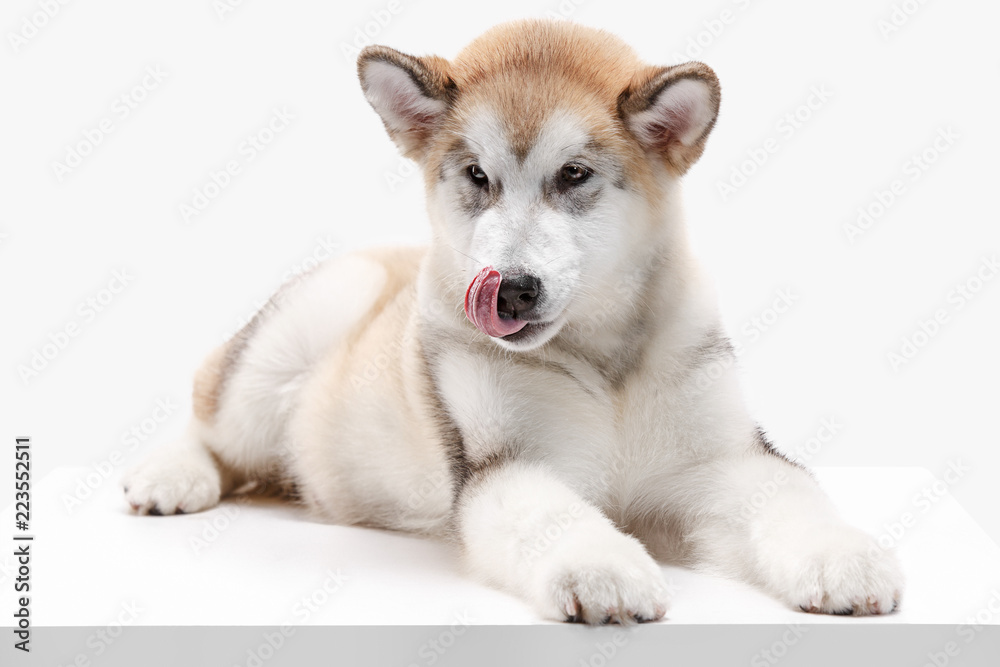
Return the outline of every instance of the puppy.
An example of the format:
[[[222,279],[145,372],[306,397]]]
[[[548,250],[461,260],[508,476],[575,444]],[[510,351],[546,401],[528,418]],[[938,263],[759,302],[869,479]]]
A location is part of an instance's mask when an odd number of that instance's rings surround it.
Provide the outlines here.
[[[357,64],[364,94],[403,153],[422,167],[433,240],[427,249],[384,249],[337,258],[281,290],[245,328],[205,360],[194,381],[194,415],[184,439],[151,455],[124,479],[128,501],[138,513],[167,514],[205,510],[250,481],[284,488],[327,520],[448,537],[458,544],[466,569],[484,581],[520,596],[544,618],[592,623],[653,621],[664,617],[669,599],[657,560],[702,568],[755,584],[795,609],[832,614],[882,614],[896,609],[903,583],[897,561],[869,536],[843,522],[808,472],[775,451],[742,403],[729,345],[710,290],[689,248],[681,213],[679,180],[700,156],[718,113],[721,89],[713,71],[699,62],[666,67],[643,64],[626,44],[605,32],[559,21],[526,21],[496,26],[452,59],[415,57],[381,46],[364,48]],[[762,483],[776,490],[762,507],[747,502]]]

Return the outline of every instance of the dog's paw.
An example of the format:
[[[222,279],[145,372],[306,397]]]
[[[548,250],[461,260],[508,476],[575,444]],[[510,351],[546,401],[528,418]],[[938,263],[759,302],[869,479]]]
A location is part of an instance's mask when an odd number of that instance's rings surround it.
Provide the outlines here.
[[[874,615],[891,613],[897,609],[901,599],[904,580],[898,561],[891,552],[883,550],[874,539],[861,531],[847,525],[826,531],[818,548],[802,556],[798,562],[787,570],[787,581],[782,582],[783,596],[792,607],[805,612],[841,615]]]
[[[537,605],[544,616],[557,620],[595,624],[617,623],[627,624],[657,621],[663,618],[668,607],[669,598],[660,568],[636,539],[617,533],[614,539],[601,544],[594,543],[591,548],[552,558],[541,570],[535,596]]]
[[[182,447],[169,447],[155,453],[123,477],[122,483],[127,501],[133,510],[139,514],[162,515],[192,513],[211,508],[219,503],[221,496],[221,480],[218,468],[210,453],[202,447],[186,446]]]

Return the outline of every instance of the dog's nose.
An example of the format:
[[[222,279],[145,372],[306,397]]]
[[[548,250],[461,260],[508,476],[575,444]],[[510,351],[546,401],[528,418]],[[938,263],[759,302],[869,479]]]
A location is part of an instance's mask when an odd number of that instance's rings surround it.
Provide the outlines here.
[[[514,318],[522,318],[530,312],[536,305],[540,288],[540,281],[532,275],[521,275],[504,278],[499,288],[497,309],[499,313]]]

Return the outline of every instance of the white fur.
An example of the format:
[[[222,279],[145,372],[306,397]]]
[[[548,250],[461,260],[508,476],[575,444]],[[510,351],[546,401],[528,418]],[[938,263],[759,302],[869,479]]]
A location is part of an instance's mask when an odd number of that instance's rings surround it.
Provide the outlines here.
[[[542,183],[587,144],[588,126],[567,107],[550,115],[523,163],[517,162],[497,113],[487,105],[475,111],[462,131],[487,174],[504,182],[502,202],[473,219],[457,205],[468,182],[456,175],[429,180],[428,201],[435,239],[416,270],[400,266],[400,256],[352,256],[336,260],[279,294],[224,383],[219,407],[210,425],[197,421],[185,439],[151,458],[125,478],[128,499],[139,512],[205,509],[245,480],[293,482],[305,503],[330,520],[443,535],[454,529],[467,569],[484,580],[523,597],[545,618],[627,622],[662,618],[668,601],[657,559],[701,567],[756,584],[797,609],[820,612],[889,613],[903,588],[899,565],[868,536],[843,523],[808,473],[762,448],[741,397],[733,359],[715,333],[720,326],[713,293],[690,252],[681,219],[678,182],[657,160],[648,165],[661,190],[653,203],[637,188],[620,188],[598,167],[588,185],[601,193],[583,215],[567,213],[543,201]],[[548,291],[546,334],[523,346],[489,338],[466,322],[460,306],[466,285],[484,265],[538,275]],[[712,122],[703,83],[684,79],[667,89],[650,109],[627,120],[641,138],[654,114],[683,116],[681,142],[695,142]],[[368,90],[387,123],[407,131],[407,109],[438,111],[437,101],[422,98],[405,73],[386,63],[369,64]],[[747,514],[746,501],[777,475],[783,480],[765,505]],[[453,477],[453,433],[458,433],[468,476]]]
[[[299,396],[303,385],[320,360],[367,310],[385,284],[385,271],[379,264],[357,257],[348,257],[338,262],[321,265],[314,273],[290,285],[278,295],[272,313],[267,313],[247,344],[244,360],[228,381],[229,388],[208,438],[224,443],[228,461],[239,470],[253,471],[268,467],[295,447],[289,439],[289,421],[299,402]]]
[[[511,465],[470,496],[461,515],[460,529],[465,537],[467,562],[481,578],[527,597],[545,617],[558,620],[576,616],[589,623],[599,623],[606,619],[626,623],[637,619],[653,620],[663,617],[669,602],[660,568],[649,557],[638,540],[619,531],[607,518],[545,470],[530,465]]]
[[[193,513],[214,507],[218,503],[223,492],[222,474],[216,465],[209,450],[203,446],[196,432],[199,427],[197,423],[192,423],[184,437],[169,448],[157,450],[129,473],[123,480],[127,499],[132,509],[143,515],[152,511],[164,514]]]

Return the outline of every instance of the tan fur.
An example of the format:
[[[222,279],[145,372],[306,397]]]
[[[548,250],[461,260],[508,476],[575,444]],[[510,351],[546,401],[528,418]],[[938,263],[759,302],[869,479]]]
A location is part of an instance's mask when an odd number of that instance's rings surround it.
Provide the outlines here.
[[[607,33],[563,22],[526,21],[495,27],[459,54],[454,62],[367,46],[358,60],[365,95],[402,151],[420,162],[429,188],[428,207],[435,233],[429,251],[378,250],[337,259],[291,285],[202,367],[195,385],[195,414],[211,428],[193,428],[170,449],[151,457],[123,480],[130,505],[141,514],[207,510],[242,481],[293,482],[302,500],[330,521],[454,536],[465,567],[484,581],[518,594],[548,619],[633,623],[663,618],[668,596],[654,556],[713,569],[764,587],[795,609],[879,614],[894,608],[902,580],[898,567],[871,539],[842,522],[806,472],[777,454],[742,403],[731,345],[724,338],[709,286],[688,250],[677,200],[677,178],[698,158],[718,113],[718,84],[711,70],[697,62],[668,68],[642,64],[628,46]],[[463,296],[480,266],[493,264],[499,273],[523,270],[551,287],[549,305],[536,309],[525,338],[498,337],[463,317]],[[575,146],[597,159],[594,215],[548,195],[545,189]],[[492,209],[462,195],[474,185],[453,177],[481,160],[501,162]],[[746,504],[780,473],[789,480],[755,513]]]
[[[193,411],[196,418],[207,424],[211,423],[218,409],[221,390],[225,375],[225,371],[227,352],[230,342],[214,349],[204,361],[196,373],[194,379],[192,396],[193,404]]]
[[[212,424],[227,380],[238,362],[238,358],[257,325],[261,314],[259,313],[248,324],[224,344],[214,349],[206,358],[195,374],[192,393],[194,415],[206,425]],[[360,255],[380,263],[385,269],[389,278],[382,293],[362,320],[358,322],[353,333],[344,343],[348,351],[385,306],[390,301],[404,288],[413,282],[423,253],[412,248],[378,248],[364,251]]]
[[[669,67],[646,67],[637,71],[627,92],[623,94],[619,101],[619,113],[624,116],[642,111],[648,107],[657,94],[669,84],[686,78],[699,79],[708,85],[714,106],[718,109],[721,99],[721,91],[717,78],[709,67],[699,62],[689,62],[680,65]],[[714,118],[695,143],[686,147],[668,133],[662,138],[662,142],[656,149],[660,156],[664,158],[669,169],[677,176],[681,176],[696,162],[703,152],[707,138],[714,125]]]
[[[400,292],[414,284],[424,250],[419,248],[395,247],[397,248],[375,248],[362,251],[358,255],[379,263],[386,270],[387,280],[380,295],[363,319],[359,320],[352,334],[343,343],[349,357],[361,336],[370,329],[372,322],[385,308],[389,303],[398,298]]]
[[[426,96],[446,102],[452,101],[454,94],[454,84],[447,74],[447,60],[434,56],[419,58],[405,54],[385,46],[375,45],[366,47],[358,61],[358,71],[363,89],[367,90],[367,66],[374,61],[383,61],[406,69],[416,84]],[[386,130],[407,157],[420,161],[426,149],[427,144],[435,129],[434,123],[426,117],[423,122],[417,123],[406,132],[385,123]]]
[[[390,134],[410,157],[426,163],[425,173],[432,182],[437,178],[442,157],[463,134],[463,128],[473,114],[485,107],[493,109],[499,116],[515,154],[524,159],[544,122],[556,109],[570,109],[590,127],[594,141],[625,159],[629,182],[653,199],[659,191],[648,162],[648,155],[625,128],[622,116],[643,110],[668,83],[683,78],[698,78],[708,83],[717,105],[720,93],[713,71],[699,62],[670,67],[651,66],[642,62],[629,45],[613,34],[565,21],[527,20],[498,25],[472,42],[451,62],[436,56],[415,58],[383,46],[365,48],[359,61],[359,72],[364,83],[366,63],[379,59],[407,67],[425,93],[448,103],[451,108],[442,128],[423,127],[405,138],[390,130]],[[657,152],[667,168],[679,177],[700,157],[711,126],[694,146],[682,146],[668,135]]]
[[[461,135],[470,116],[483,106],[497,110],[512,147],[522,158],[533,144],[544,121],[555,109],[570,109],[589,126],[595,140],[626,160],[626,168],[632,181],[637,181],[650,194],[656,191],[641,152],[618,118],[617,108],[619,97],[633,82],[634,75],[645,67],[630,47],[613,34],[565,22],[534,20],[499,25],[473,41],[449,65],[448,74],[455,82],[459,95],[453,111],[437,145],[431,149],[427,174],[437,174],[436,162],[449,147],[449,136]]]
[[[599,139],[609,139],[618,134],[608,118],[615,116],[618,96],[628,87],[641,64],[630,47],[613,35],[567,22],[527,21],[499,26],[481,36],[460,52],[448,70],[461,95],[456,121],[462,123],[463,112],[484,105],[491,106],[498,111],[515,153],[525,154],[533,144],[543,121],[555,108],[569,108],[593,121]]]
[[[417,271],[425,252],[419,248],[364,251],[359,255],[379,263],[386,272],[386,281],[374,304],[356,324],[349,335],[320,362],[304,390],[298,419],[293,427],[294,441],[335,443],[353,439],[377,451],[387,447],[395,452],[394,461],[380,460],[373,466],[360,463],[345,452],[342,457],[331,457],[325,448],[301,448],[293,462],[296,479],[323,481],[304,485],[302,500],[319,515],[338,523],[410,530],[429,534],[440,534],[450,499],[447,458],[441,448],[439,425],[434,421],[433,390],[423,365],[416,330],[415,312]],[[399,489],[415,489],[427,484],[428,477],[442,484],[431,493],[417,498],[417,504],[379,503],[376,499],[400,499]],[[371,424],[380,424],[391,429],[393,424],[404,425],[399,442],[379,443],[376,431],[367,430]],[[403,495],[402,500],[411,502],[414,496]]]

